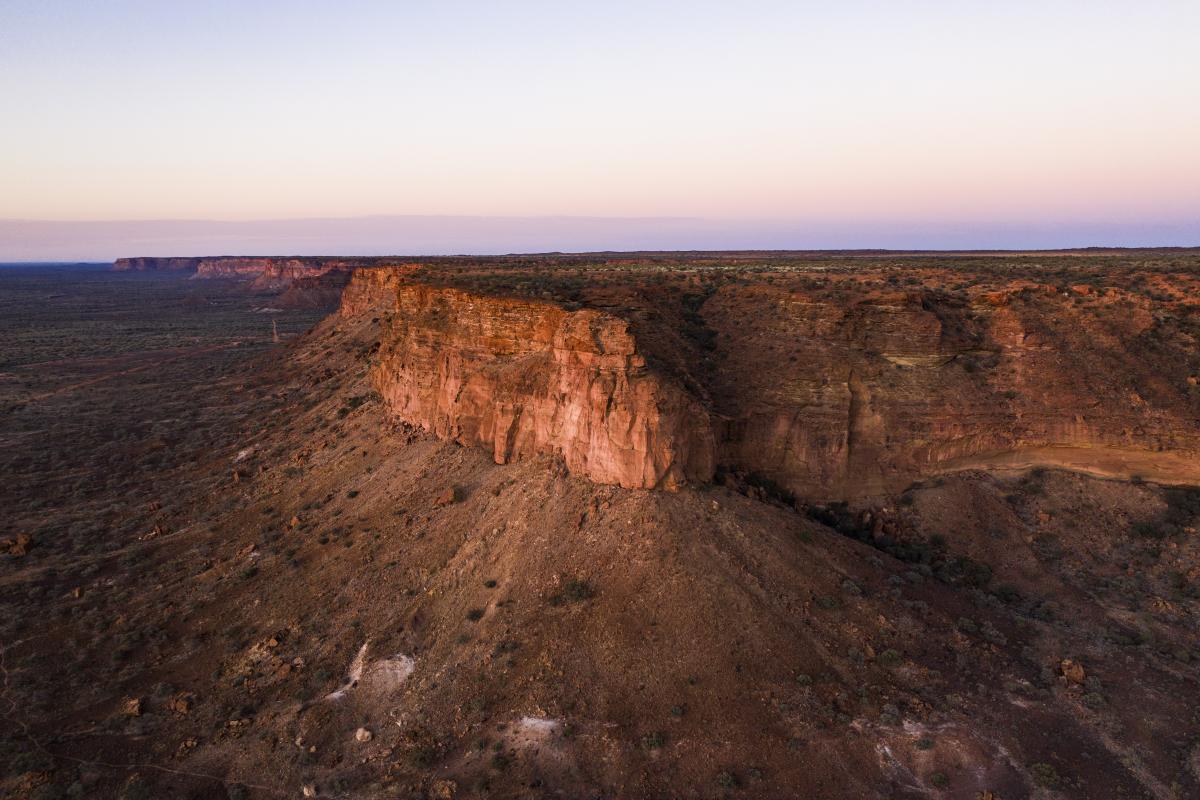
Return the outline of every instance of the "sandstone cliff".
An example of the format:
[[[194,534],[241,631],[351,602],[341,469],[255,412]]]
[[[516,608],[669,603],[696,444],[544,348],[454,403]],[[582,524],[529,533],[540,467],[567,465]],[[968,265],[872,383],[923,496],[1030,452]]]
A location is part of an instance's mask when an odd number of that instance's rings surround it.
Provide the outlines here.
[[[686,480],[708,480],[713,472],[713,437],[705,409],[675,383],[647,369],[624,320],[593,310],[569,311],[549,303],[474,295],[463,291],[406,283],[399,274],[381,270],[360,270],[344,294],[342,314],[355,315],[367,310],[382,315],[381,344],[372,373],[373,384],[395,414],[449,439],[487,447],[498,463],[543,453],[560,455],[570,470],[599,482],[634,488],[673,487]]]
[[[294,257],[250,257],[214,256],[210,257],[139,257],[118,259],[113,265],[113,271],[177,271],[192,272],[197,279],[221,278],[252,279],[254,289],[285,289],[301,278],[314,278],[333,272],[349,272],[357,267],[373,265],[387,260],[374,258]]]
[[[765,476],[797,493],[851,496],[901,490],[916,478],[951,470],[1044,464],[1121,477],[1136,475],[1171,482],[1200,481],[1200,413],[1185,380],[1186,352],[1161,349],[1153,359],[1152,315],[1136,308],[1117,311],[1075,303],[1052,290],[963,301],[932,298],[918,293],[877,296],[846,303],[768,287],[741,288],[719,290],[704,306],[705,317],[718,332],[721,366],[713,373],[718,410],[726,419],[719,462]]]
[[[148,257],[117,258],[113,266],[113,271],[179,271],[194,272],[202,259],[189,257],[168,258]]]
[[[252,288],[270,290],[286,288],[299,279],[316,277],[331,272],[348,272],[362,262],[336,258],[314,258],[248,257],[201,258],[195,274],[196,279],[219,278],[253,278]]]
[[[167,258],[143,257],[118,259],[113,265],[113,271],[154,271],[187,272],[195,279],[229,279],[241,281],[252,291],[281,293],[277,304],[287,307],[332,308],[337,306],[342,289],[349,280],[350,273],[357,267],[373,265],[386,259],[364,258],[294,257],[221,257]]]
[[[1192,277],[1171,277],[1151,297],[1122,290],[1100,293],[1004,279],[956,293],[854,280],[832,291],[769,282],[726,281],[701,295],[685,294],[695,312],[674,313],[668,295],[652,295],[653,284],[577,290],[571,303],[470,288],[474,279],[414,266],[358,270],[343,296],[342,315],[376,314],[383,322],[374,383],[395,414],[447,438],[487,447],[499,462],[536,453],[558,453],[570,469],[600,482],[647,488],[709,478],[716,467],[811,498],[852,498],[896,492],[923,477],[951,471],[1046,465],[1129,479],[1134,476],[1174,483],[1200,482],[1200,392],[1195,385],[1195,288]],[[696,278],[685,275],[683,292],[694,292]]]

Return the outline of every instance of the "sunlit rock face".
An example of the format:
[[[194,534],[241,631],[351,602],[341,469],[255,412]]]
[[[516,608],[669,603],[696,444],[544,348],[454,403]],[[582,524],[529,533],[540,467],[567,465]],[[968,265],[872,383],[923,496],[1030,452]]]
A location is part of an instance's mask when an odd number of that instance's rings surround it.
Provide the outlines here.
[[[692,384],[647,366],[646,338],[658,339],[643,317],[638,326],[612,312],[534,299],[511,298],[423,283],[410,268],[359,269],[342,296],[343,316],[376,315],[381,326],[380,347],[372,368],[375,386],[396,415],[443,437],[488,448],[499,463],[540,453],[561,455],[570,470],[600,482],[643,489],[711,479],[717,467],[757,476],[804,497],[863,497],[899,491],[920,478],[949,471],[1048,465],[1125,478],[1136,476],[1173,482],[1200,482],[1200,397],[1187,381],[1189,350],[1163,327],[1152,305],[1121,295],[1090,297],[1036,284],[950,297],[925,291],[874,291],[835,297],[761,284],[726,285],[707,297],[698,312],[714,335],[713,368]]]
[[[539,454],[561,455],[568,469],[593,480],[633,488],[672,488],[687,480],[708,480],[713,472],[713,437],[706,410],[680,387],[648,370],[623,319],[591,310],[568,311],[554,304],[479,296],[456,290],[400,283],[385,271],[365,270],[356,275],[343,300],[343,313],[352,314],[368,305],[383,313],[380,349],[373,370],[373,384],[397,416],[447,438],[487,448],[498,463]]]

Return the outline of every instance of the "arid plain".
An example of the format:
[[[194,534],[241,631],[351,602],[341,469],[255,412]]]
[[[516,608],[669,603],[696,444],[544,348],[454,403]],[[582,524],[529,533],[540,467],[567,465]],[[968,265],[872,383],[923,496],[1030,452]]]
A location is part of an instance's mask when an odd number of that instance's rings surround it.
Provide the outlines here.
[[[1168,249],[1002,253],[782,252],[504,256],[493,258],[132,258],[108,265],[0,268],[0,668],[0,793],[7,797],[236,798],[1140,798],[1179,800],[1200,795],[1200,250]]]

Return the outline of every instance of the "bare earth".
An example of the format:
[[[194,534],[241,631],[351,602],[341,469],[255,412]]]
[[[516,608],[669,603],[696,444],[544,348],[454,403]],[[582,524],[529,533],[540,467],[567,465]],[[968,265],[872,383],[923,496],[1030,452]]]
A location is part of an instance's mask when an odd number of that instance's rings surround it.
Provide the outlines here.
[[[1200,533],[1200,255],[1192,250],[1050,254],[718,254],[410,260],[363,264],[294,305],[277,300],[320,275],[221,259],[222,274],[193,280],[190,264],[157,271],[147,259],[126,270],[0,270],[0,622],[0,796],[19,798],[516,798],[1187,798],[1200,796]]]

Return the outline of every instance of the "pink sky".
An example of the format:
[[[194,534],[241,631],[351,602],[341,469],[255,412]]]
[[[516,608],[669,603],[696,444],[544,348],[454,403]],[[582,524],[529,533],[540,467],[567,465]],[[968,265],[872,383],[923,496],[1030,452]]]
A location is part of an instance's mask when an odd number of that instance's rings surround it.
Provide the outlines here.
[[[437,245],[464,251],[502,244],[551,242],[564,251],[602,240],[617,248],[646,237],[675,248],[715,241],[763,246],[910,246],[912,241],[1020,247],[1057,244],[1147,244],[1147,234],[1200,244],[1200,3],[1188,2],[781,2],[510,2],[379,3],[366,0],[166,3],[143,0],[18,2],[0,5],[0,188],[0,219],[77,221],[330,219],[366,216],[700,218],[709,222],[688,229],[645,220],[637,231],[591,222],[544,224],[541,234],[518,223],[500,238],[476,221],[422,233],[407,222],[362,239],[332,237],[321,244],[345,253],[364,245],[415,249]],[[59,226],[60,248],[12,240],[33,230],[9,225],[0,239],[0,258],[75,253],[97,246],[93,226]],[[229,229],[219,224],[161,241],[168,249],[219,242]],[[240,227],[236,250],[267,241],[273,227]],[[136,226],[126,230],[122,253],[152,235]]]

